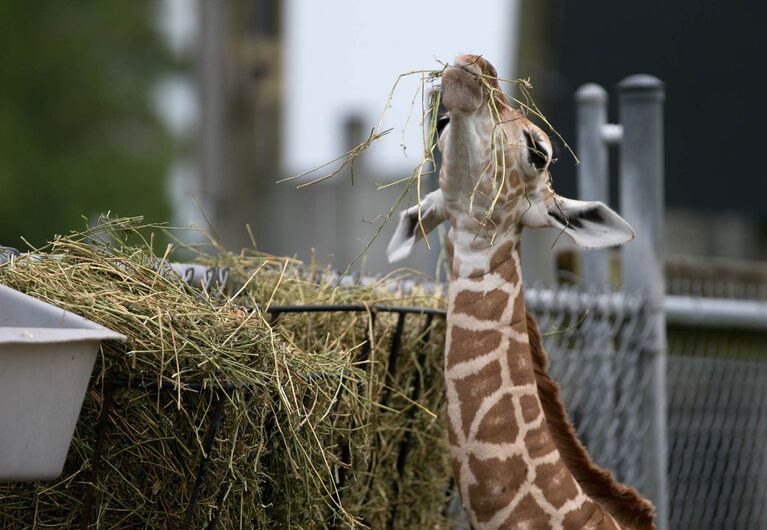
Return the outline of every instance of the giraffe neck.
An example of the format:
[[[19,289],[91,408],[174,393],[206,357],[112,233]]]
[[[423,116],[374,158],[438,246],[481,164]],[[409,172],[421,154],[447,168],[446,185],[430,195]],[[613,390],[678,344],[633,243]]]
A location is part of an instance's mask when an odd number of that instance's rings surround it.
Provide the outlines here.
[[[585,494],[562,460],[549,432],[539,398],[529,340],[521,277],[518,234],[499,245],[472,249],[463,238],[450,233],[454,244],[453,275],[449,297],[445,367],[449,436],[456,479],[464,506],[475,529],[526,528],[520,523],[529,522],[529,528],[548,528],[565,530],[587,528],[618,528],[617,523]]]

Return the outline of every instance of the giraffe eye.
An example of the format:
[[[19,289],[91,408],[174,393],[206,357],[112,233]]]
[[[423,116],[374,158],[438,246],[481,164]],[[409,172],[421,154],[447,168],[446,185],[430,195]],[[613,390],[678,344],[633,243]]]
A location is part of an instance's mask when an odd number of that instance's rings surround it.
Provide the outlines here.
[[[525,138],[528,157],[528,162],[538,170],[541,171],[546,167],[551,159],[551,148],[534,133],[529,130],[523,130]]]
[[[437,132],[437,136],[440,136],[442,132],[447,125],[449,123],[450,119],[448,114],[442,114],[444,115],[440,115],[437,119],[436,128]]]

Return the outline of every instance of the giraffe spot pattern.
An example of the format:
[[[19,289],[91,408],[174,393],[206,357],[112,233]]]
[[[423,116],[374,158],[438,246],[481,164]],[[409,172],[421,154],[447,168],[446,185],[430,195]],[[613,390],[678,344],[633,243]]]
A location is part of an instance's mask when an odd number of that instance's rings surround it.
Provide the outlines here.
[[[545,456],[555,450],[553,442],[544,422],[538,427],[530,430],[526,433],[524,444],[531,459],[537,459]]]
[[[495,290],[488,293],[477,291],[463,291],[458,293],[455,298],[455,312],[469,315],[481,320],[485,320],[496,321],[500,320],[509,302],[509,294],[501,290]]]
[[[459,444],[459,439],[458,435],[455,431],[455,427],[453,426],[452,422],[448,421],[448,441],[451,447],[455,447]],[[460,479],[459,481],[457,476],[456,481],[460,484]]]
[[[486,273],[485,269],[479,268],[475,268],[468,274],[468,278],[469,278],[473,280],[478,281],[482,280],[482,278]]]
[[[496,349],[501,345],[502,335],[498,330],[484,330],[476,331],[470,330],[457,326],[452,326],[450,330],[452,347],[447,357],[447,364],[448,370],[456,365],[482,356]]]
[[[563,525],[564,528],[577,528],[585,530],[620,530],[620,528],[611,517],[607,516],[603,510],[594,502],[589,500],[583,503],[583,505],[577,509],[569,512],[564,516]]]
[[[577,509],[566,514],[563,521],[563,525],[567,528],[589,528],[594,529],[598,527],[593,525],[601,523],[599,511],[595,503],[588,501]]]
[[[538,465],[536,469],[537,475],[535,483],[544,493],[546,500],[556,508],[559,509],[568,501],[576,498],[580,491],[574,479],[561,460],[557,460],[556,462]]]
[[[520,405],[523,421],[526,423],[530,423],[539,417],[541,410],[541,405],[537,395],[524,395],[520,397]]]
[[[465,436],[468,436],[468,432],[473,419],[476,415],[483,400],[486,396],[492,394],[500,389],[503,383],[498,362],[492,362],[477,372],[462,379],[453,381],[454,386],[459,398],[461,418]]]
[[[526,345],[520,344],[515,341],[511,341],[510,348],[506,355],[512,384],[515,385],[527,385],[535,383],[535,377],[530,354],[529,349],[525,348]]]
[[[492,406],[485,415],[479,425],[478,432],[476,437],[479,441],[498,444],[506,443],[516,440],[519,433],[519,427],[514,420],[513,414],[514,406],[512,395],[505,395]]]
[[[526,309],[524,301],[524,292],[521,288],[514,302],[513,311],[514,318],[512,320],[512,329],[520,333],[527,333],[526,313]]]
[[[482,477],[482,480],[469,486],[470,507],[478,521],[483,522],[489,521],[495,513],[508,505],[524,483],[526,478],[526,465],[521,455],[516,455],[502,460],[493,458],[485,460],[481,460],[472,455],[469,458],[469,467],[474,477]]]
[[[518,251],[516,245],[513,241],[509,241],[500,245],[490,260],[490,270],[494,272],[502,277],[507,279],[509,284],[516,285],[519,283],[520,279],[516,263],[514,257],[514,253]]]
[[[541,521],[546,520],[548,516],[533,498],[531,494],[527,494],[519,502],[506,520],[500,525],[499,530],[542,530],[553,528],[548,524],[541,524]]]

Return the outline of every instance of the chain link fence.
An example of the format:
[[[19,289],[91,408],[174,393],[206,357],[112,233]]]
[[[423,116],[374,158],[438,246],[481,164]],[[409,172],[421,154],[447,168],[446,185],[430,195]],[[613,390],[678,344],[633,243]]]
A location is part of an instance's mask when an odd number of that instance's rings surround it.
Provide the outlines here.
[[[669,454],[667,476],[669,496],[669,528],[710,530],[767,528],[767,348],[767,321],[762,327],[753,326],[754,317],[719,321],[677,310],[668,323],[667,395],[666,418]],[[643,491],[647,476],[641,453],[652,421],[644,407],[654,373],[647,369],[649,357],[646,341],[649,336],[643,299],[616,292],[594,293],[561,286],[553,290],[528,289],[528,306],[539,322],[551,363],[550,372],[562,387],[563,400],[580,437],[597,463],[612,470],[618,479]],[[739,287],[730,281],[719,287],[711,279],[703,290],[700,282],[685,283],[681,281],[674,282],[675,296],[694,296],[698,303],[704,299],[715,307],[726,303],[710,295],[728,293],[728,302],[747,301],[742,312],[747,314],[759,289],[752,285]]]
[[[668,395],[670,527],[676,529],[767,529],[767,380],[767,321],[740,319],[709,322],[706,326],[676,321],[668,323]],[[747,308],[759,309],[758,301],[766,300],[767,284],[760,282],[759,271],[718,267],[694,270],[678,265],[669,269],[669,290],[672,296],[689,296],[722,306],[736,302]]]
[[[598,464],[612,470],[617,479],[642,490],[645,484],[641,451],[648,428],[644,410],[648,378],[645,369],[643,344],[648,334],[647,320],[643,318],[643,299],[609,291],[585,292],[564,285],[552,290],[538,288],[527,291],[528,307],[538,322],[550,360],[549,373],[562,387],[562,399],[580,438]]]

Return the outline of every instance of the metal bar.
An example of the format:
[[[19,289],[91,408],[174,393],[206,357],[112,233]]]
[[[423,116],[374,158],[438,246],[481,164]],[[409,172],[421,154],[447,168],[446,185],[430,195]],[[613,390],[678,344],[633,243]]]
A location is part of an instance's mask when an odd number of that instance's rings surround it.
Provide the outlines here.
[[[394,383],[394,377],[396,373],[396,367],[401,341],[402,334],[404,330],[404,322],[406,317],[406,313],[399,313],[397,322],[392,339],[388,362],[387,363],[387,374],[384,380],[384,385],[379,402],[384,408],[388,405],[391,394],[392,387],[389,385]],[[372,473],[373,463],[373,459],[371,459],[368,465],[368,474]],[[363,502],[363,505],[367,503],[369,496],[369,491],[368,491]]]
[[[364,312],[368,311],[377,312],[385,312],[411,314],[433,314],[446,315],[445,310],[431,308],[417,307],[408,307],[377,305],[353,304],[309,304],[305,305],[278,305],[272,306],[267,309],[267,313],[300,313],[323,312]]]
[[[417,364],[422,367],[425,362],[425,353],[424,349],[431,337],[431,328],[433,321],[433,315],[428,315],[423,329],[421,333],[421,337],[422,349],[418,352]],[[399,477],[403,474],[410,443],[411,439],[411,431],[407,431],[400,447],[398,457],[397,468]],[[416,375],[410,400],[415,403],[420,398],[421,388],[421,382],[417,372]],[[415,413],[415,408],[411,407],[408,411],[407,417],[410,422]]]
[[[620,117],[623,128],[620,166],[621,206],[623,215],[636,231],[636,240],[622,248],[622,269],[624,289],[646,293],[650,335],[647,341],[642,369],[649,378],[649,383],[644,391],[644,416],[649,419],[649,430],[642,451],[642,461],[647,477],[643,491],[654,501],[656,508],[656,523],[659,530],[668,530],[667,439],[666,382],[667,357],[665,313],[664,309],[665,287],[662,246],[663,242],[664,185],[663,118],[664,84],[658,79],[648,75],[635,75],[625,79],[618,85]]]
[[[384,386],[380,402],[384,407],[387,406],[391,395],[391,389],[390,384],[393,384],[394,378],[396,374],[396,367],[406,315],[406,313],[399,313],[396,326],[392,340],[389,357],[387,365],[387,376],[384,382]]]
[[[213,530],[217,527],[224,501],[226,494],[232,482],[231,478],[220,485],[218,495],[217,494],[215,509],[209,522],[205,530]],[[246,411],[251,406],[254,395],[255,394],[249,390],[244,391],[245,407]],[[273,419],[273,416],[269,417]]]
[[[602,127],[601,132],[601,136],[604,142],[608,145],[618,145],[622,142],[623,138],[623,127],[619,124],[615,124],[605,123]]]
[[[744,300],[706,298],[686,296],[667,296],[664,303],[667,323],[693,327],[716,328],[733,328],[755,330],[767,330],[767,302]]]
[[[662,305],[666,323],[693,327],[759,330],[767,330],[767,302],[752,300],[665,295]],[[596,293],[577,291],[557,291],[545,289],[530,289],[525,291],[527,308],[536,312],[549,312],[555,309],[578,312],[588,310],[595,310],[608,315],[624,315],[641,311],[643,304],[642,297],[627,295],[621,292],[609,293]]]
[[[707,327],[728,327],[759,330],[767,328],[764,317],[767,306],[765,302],[669,295],[665,297],[664,306],[669,323]],[[527,308],[536,311],[549,311],[564,304],[574,310],[598,307],[599,311],[614,314],[640,310],[642,302],[638,297],[627,298],[623,293],[598,293],[586,291],[568,291],[530,288],[525,291]],[[273,316],[270,323],[275,324],[282,313],[313,312],[360,312],[367,311],[421,314],[445,315],[445,311],[440,309],[377,305],[369,306],[362,304],[320,305],[273,305],[266,311]],[[188,277],[205,278],[207,268],[199,265],[172,263],[171,267],[183,276],[185,270]],[[597,193],[585,189],[578,193],[585,198],[600,198]],[[424,284],[427,290],[434,291],[438,288],[445,289],[445,284]],[[589,157],[581,146],[580,151],[585,154],[581,165],[589,164]],[[375,278],[362,277],[359,281],[363,284],[374,282]],[[584,261],[584,275],[591,268]],[[584,171],[582,175],[593,175],[593,171]],[[586,284],[590,281],[584,278]]]
[[[625,315],[629,313],[638,313],[642,307],[642,300],[640,296],[627,295],[621,292],[587,292],[576,290],[570,290],[563,287],[557,290],[545,289],[525,289],[525,301],[527,309],[533,312],[560,312],[579,313],[587,310],[596,311],[608,315]]]
[[[274,404],[279,398],[273,394],[273,401],[271,409],[265,420],[263,430],[265,434],[265,443],[269,444],[277,433],[277,424],[276,413]],[[260,502],[265,506],[272,504],[273,489],[271,480],[266,479],[261,488]],[[274,455],[274,451],[265,451],[260,460],[258,465],[263,469],[270,469],[272,465],[272,459]]]
[[[228,488],[231,483],[231,479],[223,484],[219,488],[219,492],[216,499],[216,506],[212,516],[205,530],[215,530],[217,525],[224,499]]]
[[[210,454],[223,417],[224,398],[215,393],[215,402],[211,422],[207,430],[203,446],[203,454],[198,467],[192,492],[189,503],[186,510],[182,528],[191,528],[191,524],[195,509],[199,499],[199,492],[206,473],[210,459]]]
[[[341,442],[341,450],[340,465],[337,469],[337,479],[335,484],[336,500],[337,506],[341,507],[341,491],[345,485],[346,479],[346,466],[350,466],[351,462],[351,453],[348,441]],[[370,324],[365,329],[366,339],[361,349],[359,360],[362,365],[367,363],[372,347],[372,343],[375,337],[376,312],[369,312]],[[331,529],[337,529],[339,521],[334,511],[331,515],[327,525]],[[350,431],[355,428],[353,421],[350,425]],[[355,388],[355,394],[359,389]],[[338,400],[340,404],[340,394]]]
[[[97,478],[100,469],[105,435],[113,402],[113,398],[115,387],[111,382],[106,381],[104,385],[104,399],[96,428],[96,440],[94,449],[94,453],[89,480],[89,484],[85,494],[81,519],[81,529],[86,530],[90,525],[92,503],[94,498]]]
[[[400,444],[397,456],[397,475],[400,479],[403,476],[412,438],[410,429],[407,429]],[[418,354],[417,361],[418,366],[422,366],[425,362],[425,347],[430,338],[430,333],[434,315],[428,313],[424,327],[420,334],[422,347]],[[419,399],[421,390],[421,381],[416,372],[410,400],[415,403]],[[392,503],[390,510],[388,526],[388,530],[394,530],[397,514],[397,503]],[[411,406],[408,410],[406,417],[409,425],[415,413],[415,407]],[[395,487],[401,484],[396,480]]]
[[[744,300],[666,295],[664,302],[668,323],[706,327],[726,327],[759,330],[767,329],[767,302]],[[527,288],[525,293],[527,308],[534,311],[550,311],[564,304],[571,309],[580,310],[597,307],[599,311],[617,314],[640,310],[642,303],[641,298],[620,292],[610,293],[600,293],[585,291],[568,291],[534,288]],[[282,313],[315,312],[360,312],[367,311],[418,314],[446,315],[446,311],[441,309],[397,306],[353,304],[328,305],[273,305],[266,311],[273,316],[270,323],[275,324]],[[171,267],[183,277],[186,270],[189,277],[205,278],[207,267],[200,265],[172,263]],[[424,285],[427,290],[434,291],[439,287],[444,291],[446,285],[430,283]],[[374,278],[361,277],[360,281],[363,285],[376,280]],[[184,383],[194,390],[201,386],[194,383]],[[152,383],[142,382],[140,386],[150,389]],[[633,242],[628,246],[634,246],[638,242]],[[163,388],[169,387],[163,382]]]
[[[577,151],[581,161],[577,168],[578,197],[583,200],[600,201],[609,205],[609,180],[608,147],[603,137],[603,129],[607,122],[608,94],[602,87],[596,84],[587,84],[580,87],[575,94],[577,138]],[[581,283],[585,286],[601,285],[609,283],[609,251],[606,249],[581,251]]]
[[[18,258],[21,254],[16,248],[0,245],[0,265],[4,263],[8,262],[15,258]]]
[[[767,302],[734,299],[665,295],[663,305],[668,323],[704,327],[767,330]],[[544,311],[560,310],[564,307],[571,311],[595,310],[611,315],[622,315],[641,311],[643,304],[642,297],[621,292],[595,292],[574,290],[568,291],[537,288],[530,288],[525,290],[526,305],[530,311]],[[321,312],[326,310],[347,311],[367,311],[365,305],[352,305],[342,306],[274,306],[269,309],[269,313],[296,312]],[[440,309],[385,306],[373,306],[376,312],[391,312],[440,316],[445,316],[446,312]]]

